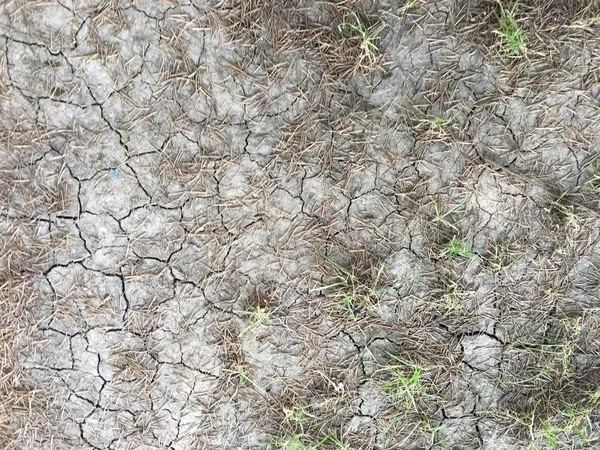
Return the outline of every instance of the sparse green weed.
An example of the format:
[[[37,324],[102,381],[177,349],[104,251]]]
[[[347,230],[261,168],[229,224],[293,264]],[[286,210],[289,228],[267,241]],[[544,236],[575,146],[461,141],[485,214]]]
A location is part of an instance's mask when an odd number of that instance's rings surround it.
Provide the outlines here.
[[[573,335],[559,342],[551,344],[520,344],[524,347],[537,354],[539,362],[538,367],[538,372],[533,375],[533,379],[541,379],[552,378],[553,375],[558,373],[559,377],[568,377],[571,373],[571,360],[577,351],[576,342],[579,332],[575,331]]]
[[[423,119],[419,120],[420,123],[425,130],[424,132],[434,137],[441,138],[448,135],[449,131],[448,127],[454,120],[454,118],[446,119],[442,117],[431,118]]]
[[[373,266],[360,269],[357,265],[352,265],[348,268],[341,265],[331,259],[320,250],[316,250],[317,254],[325,264],[323,268],[325,284],[317,287],[312,290],[313,292],[317,291],[322,293],[334,300],[334,304],[347,312],[353,320],[356,320],[359,312],[365,309],[374,309],[377,299],[388,290],[379,286],[383,270],[383,264],[377,268]]]
[[[338,26],[339,33],[345,38],[356,42],[360,48],[360,55],[358,65],[364,67],[371,67],[377,64],[380,55],[378,45],[382,31],[386,28],[386,24],[379,23],[369,27],[365,23],[361,18],[358,13],[348,10],[344,15],[342,21]]]
[[[554,337],[550,343],[519,343],[520,355],[515,361],[522,361],[514,379],[502,382],[506,388],[516,388],[514,399],[524,400],[516,410],[512,410],[512,401],[503,417],[509,419],[521,429],[527,432],[530,449],[551,449],[594,448],[588,446],[599,442],[600,434],[594,424],[597,422],[600,391],[597,386],[598,368],[593,366],[585,368],[581,365],[583,356],[581,339],[586,339],[582,317],[565,317],[553,323]]]
[[[505,242],[494,242],[488,246],[488,251],[485,260],[494,271],[499,271],[508,269],[518,262],[525,256],[525,252],[519,252],[511,248],[514,242],[509,240]]]
[[[245,334],[251,331],[260,325],[265,324],[267,325],[270,324],[270,318],[267,309],[261,307],[257,307],[256,309],[248,311],[239,311],[238,314],[245,316],[249,318],[249,322],[245,329],[240,332],[240,337]]]
[[[574,228],[578,230],[581,218],[574,212],[574,206],[566,203],[566,198],[571,190],[567,190],[560,194],[560,196],[554,201],[550,203],[565,219],[568,225],[572,226]]]
[[[457,282],[451,279],[447,278],[444,283],[443,288],[438,291],[436,295],[432,295],[431,298],[426,298],[421,300],[426,304],[436,309],[440,315],[450,316],[455,319],[459,318],[463,310],[465,297],[466,298],[472,295],[472,292],[467,291]]]
[[[598,25],[599,22],[600,24],[600,16],[595,16],[597,17],[593,17],[585,19],[579,20],[570,25],[566,25],[567,28],[578,29],[590,30],[593,31],[594,27]]]
[[[441,212],[440,207],[437,201],[434,201],[435,209],[435,216],[433,219],[433,221],[453,229],[458,232],[458,228],[450,221],[451,215],[461,212],[464,205],[464,203],[462,202],[445,212]]]
[[[419,425],[423,431],[431,436],[433,442],[442,448],[446,448],[445,446],[445,442],[439,439],[439,432],[445,428],[444,424],[438,420],[434,420],[425,412],[423,412],[419,421]]]
[[[458,314],[461,312],[463,305],[463,299],[471,294],[471,293],[463,291],[458,284],[458,283],[452,280],[448,280],[448,290],[443,296],[440,302],[437,302],[436,305],[441,307],[449,311],[452,311]]]
[[[227,374],[227,379],[238,386],[243,387],[253,384],[251,377],[251,367],[247,362],[242,351],[239,335],[236,331],[228,327],[217,330],[218,339],[224,350],[223,361],[224,366],[223,369],[224,373]]]
[[[528,429],[532,444],[532,448],[539,449],[543,448],[560,449],[568,449],[573,448],[573,443],[576,442],[582,445],[590,444],[598,441],[598,435],[592,429],[592,424],[590,416],[595,405],[580,403],[574,403],[562,402],[557,405],[557,409],[552,414],[540,421],[536,421],[536,410],[542,403],[538,402],[528,418]],[[537,447],[541,444],[544,447]]]
[[[337,431],[332,431],[314,443],[310,443],[310,437],[304,434],[294,434],[286,435],[271,442],[268,442],[267,445],[273,445],[282,450],[322,450],[326,449],[339,450],[349,450],[349,448],[338,435]]]
[[[425,392],[422,378],[425,372],[430,369],[420,364],[405,360],[389,353],[385,352],[392,360],[379,370],[391,377],[388,380],[381,383],[381,387],[387,392],[394,401],[399,409],[406,413],[418,411],[417,399]]]
[[[399,13],[404,13],[415,6],[421,2],[421,0],[404,0],[402,5],[399,9]],[[389,8],[396,4],[393,0],[379,0],[379,3],[381,7],[385,8]]]
[[[470,250],[468,245],[465,241],[458,238],[459,237],[454,236],[442,250],[439,255],[439,257],[452,261],[454,257],[471,258],[475,253]]]
[[[499,10],[498,20],[499,22],[499,29],[495,31],[501,38],[504,51],[503,56],[518,57],[526,56],[529,44],[529,39],[519,24],[516,18],[516,12],[518,5],[518,1],[515,1],[510,7],[503,5],[502,0],[498,0]]]
[[[269,325],[271,322],[271,315],[277,312],[278,308],[274,307],[273,293],[271,289],[260,289],[257,287],[250,297],[244,310],[237,311],[237,314],[248,319],[248,325],[240,332],[239,337],[262,325]]]
[[[594,175],[594,179],[600,179],[600,169],[593,165],[589,165],[591,166],[588,166],[588,170]]]
[[[120,378],[133,382],[137,385],[143,385],[151,379],[153,371],[152,369],[151,360],[148,355],[142,352],[127,350],[121,350],[112,355],[109,359],[115,367]]]
[[[309,412],[313,405],[296,405],[290,408],[284,408],[283,411],[285,415],[283,422],[283,426],[287,429],[300,429],[304,434],[304,425],[307,420],[312,419],[317,419],[317,417]]]

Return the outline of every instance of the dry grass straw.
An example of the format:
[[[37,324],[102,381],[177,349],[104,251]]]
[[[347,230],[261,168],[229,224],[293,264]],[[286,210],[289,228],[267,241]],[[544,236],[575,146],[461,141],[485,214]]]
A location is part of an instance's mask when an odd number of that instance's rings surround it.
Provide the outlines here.
[[[589,48],[598,47],[598,30],[600,26],[600,0],[522,0],[518,1],[496,0],[482,1],[462,0],[455,3],[454,22],[461,37],[481,44],[481,48],[500,56],[510,47],[518,52],[511,54],[516,57],[503,62],[518,71],[529,65],[540,68],[562,61],[567,64],[569,58],[563,58],[569,47],[579,48],[583,45]]]
[[[66,203],[66,191],[60,181],[60,175],[51,180],[39,173],[35,162],[42,160],[41,156],[34,160],[34,154],[42,153],[39,145],[45,136],[17,129],[0,131],[0,226],[0,448],[19,448],[33,436],[36,428],[44,428],[47,421],[45,411],[50,400],[44,389],[38,389],[20,364],[23,353],[30,347],[36,318],[34,309],[37,301],[35,287],[36,277],[47,269],[54,244],[46,239],[48,227],[46,215],[62,211]]]
[[[33,276],[26,268],[34,266],[30,260],[23,259],[23,255],[19,255],[20,263],[23,264],[23,269],[10,265],[0,268],[0,326],[0,448],[12,449],[17,441],[22,442],[27,438],[32,429],[43,426],[46,419],[43,412],[46,408],[49,400],[47,393],[42,389],[37,388],[20,366],[21,355],[31,343],[32,318],[32,310],[36,301]],[[11,248],[15,234],[10,236],[4,235],[2,254],[10,262],[12,257]],[[37,255],[33,255],[34,261],[37,260]]]
[[[312,78],[321,74],[324,82],[336,82],[342,80],[355,73],[367,73],[381,66],[383,61],[378,49],[378,42],[385,25],[359,9],[359,2],[355,0],[329,1],[316,3],[300,0],[241,0],[236,2],[234,8],[229,8],[230,2],[221,2],[216,8],[224,26],[233,36],[243,40],[250,47],[247,53],[260,62],[263,67],[274,70],[284,79],[288,79],[290,75],[299,74],[300,79],[305,77]]]
[[[318,165],[330,167],[340,161],[345,161],[347,150],[361,154],[361,147],[356,138],[364,124],[363,113],[356,109],[357,105],[347,105],[349,90],[344,86],[357,75],[370,84],[373,75],[385,67],[384,60],[379,50],[380,39],[385,33],[385,25],[375,9],[364,9],[361,2],[357,0],[314,2],[303,0],[241,0],[236,2],[221,1],[214,9],[215,27],[226,32],[234,40],[239,52],[236,62],[228,63],[234,77],[251,75],[254,81],[255,93],[249,93],[249,105],[259,111],[266,108],[261,102],[266,101],[269,81],[275,81],[285,86],[293,86],[289,106],[284,113],[277,114],[280,125],[273,138],[278,141],[275,147],[282,161],[290,167],[314,167]]]
[[[597,386],[600,381],[600,370],[597,363],[599,354],[598,325],[598,315],[594,310],[579,316],[551,316],[546,319],[545,327],[548,331],[544,340],[534,339],[530,341],[514,342],[507,351],[507,369],[498,384],[507,392],[503,402],[505,410],[500,416],[511,421],[516,430],[522,432],[533,443],[546,445],[554,449],[558,445],[582,445],[585,449],[589,445],[600,442],[600,431],[595,425],[600,417],[600,393]]]

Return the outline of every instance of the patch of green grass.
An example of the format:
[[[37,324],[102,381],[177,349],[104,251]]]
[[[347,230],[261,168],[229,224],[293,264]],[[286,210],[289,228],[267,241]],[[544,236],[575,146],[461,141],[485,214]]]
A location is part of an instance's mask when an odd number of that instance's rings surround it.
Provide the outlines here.
[[[593,421],[591,417],[597,404],[597,399],[594,403],[593,395],[588,399],[578,402],[563,401],[558,403],[551,414],[544,413],[544,419],[538,420],[538,408],[542,408],[542,400],[538,401],[533,408],[524,418],[516,420],[523,423],[527,429],[531,443],[530,449],[540,450],[549,448],[559,450],[575,448],[592,448],[586,446],[599,442],[600,436],[593,429]]]
[[[497,17],[499,22],[499,28],[495,32],[501,37],[502,45],[504,49],[504,56],[521,57],[526,55],[529,44],[529,39],[519,24],[516,18],[516,11],[519,3],[516,1],[510,6],[504,6],[502,0],[498,0],[499,9],[499,13]]]
[[[418,408],[417,401],[420,396],[425,393],[425,389],[423,385],[423,377],[425,372],[431,368],[409,361],[386,352],[386,354],[392,359],[379,370],[383,372],[390,378],[381,383],[381,387],[393,400],[396,404],[399,410],[406,412],[417,412]]]
[[[348,10],[344,15],[342,21],[338,26],[338,30],[342,37],[357,43],[360,49],[360,55],[358,63],[359,66],[371,67],[377,64],[380,54],[378,46],[382,31],[386,28],[386,24],[382,23],[378,23],[372,26],[367,26],[358,13]]]
[[[455,257],[459,257],[469,259],[476,254],[470,250],[468,243],[454,236],[441,251],[439,254],[439,257],[452,261]]]
[[[313,292],[317,291],[323,293],[334,301],[334,305],[346,311],[352,320],[356,320],[360,311],[365,310],[373,310],[378,299],[387,289],[380,286],[383,269],[384,265],[361,267],[357,264],[352,264],[347,268],[339,264],[317,249],[316,253],[323,262],[322,269],[324,276],[324,284],[313,289]]]

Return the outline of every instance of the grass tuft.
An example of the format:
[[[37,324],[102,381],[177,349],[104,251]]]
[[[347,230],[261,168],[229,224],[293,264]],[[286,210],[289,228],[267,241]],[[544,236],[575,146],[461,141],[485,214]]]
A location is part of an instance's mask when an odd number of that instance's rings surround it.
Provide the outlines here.
[[[414,412],[418,411],[417,400],[424,392],[424,388],[422,384],[422,379],[424,372],[427,368],[419,364],[399,358],[386,352],[391,359],[388,365],[381,369],[391,377],[380,385],[391,397],[398,408],[406,412],[410,411]]]
[[[439,257],[452,261],[455,257],[459,257],[468,259],[474,256],[476,254],[470,250],[468,243],[454,236],[441,251],[439,254]]]
[[[383,265],[372,261],[355,260],[347,267],[336,262],[317,248],[316,252],[321,262],[320,270],[323,274],[323,284],[313,289],[312,292],[320,292],[333,301],[332,305],[346,311],[352,320],[357,320],[359,314],[366,310],[373,311],[381,295],[388,290],[381,286],[383,271]]]
[[[372,67],[378,63],[380,56],[378,45],[382,32],[386,26],[384,23],[378,23],[369,27],[365,23],[357,13],[353,11],[347,11],[344,15],[341,23],[338,24],[338,30],[342,37],[354,43],[360,48],[360,54],[357,63],[358,67]]]
[[[526,55],[529,44],[529,39],[519,24],[516,18],[516,11],[518,6],[518,2],[514,2],[511,6],[504,6],[501,0],[498,0],[499,10],[498,20],[499,22],[499,28],[495,31],[501,38],[504,51],[502,56],[515,57],[522,57]]]

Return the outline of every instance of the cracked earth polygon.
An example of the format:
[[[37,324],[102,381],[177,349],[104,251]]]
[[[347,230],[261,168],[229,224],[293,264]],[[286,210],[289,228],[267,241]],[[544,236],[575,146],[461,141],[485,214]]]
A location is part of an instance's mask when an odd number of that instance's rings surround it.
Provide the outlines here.
[[[338,0],[4,0],[0,10],[0,449],[191,449],[462,449],[592,449],[600,447],[600,21],[599,1],[416,0],[402,1]],[[523,54],[511,54],[499,24],[504,9],[527,39]]]

